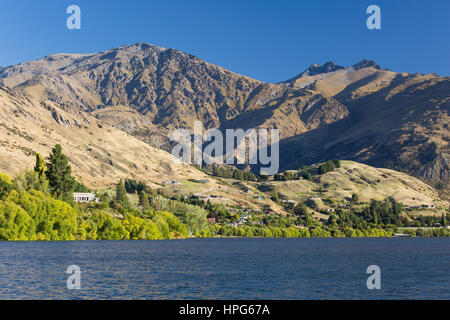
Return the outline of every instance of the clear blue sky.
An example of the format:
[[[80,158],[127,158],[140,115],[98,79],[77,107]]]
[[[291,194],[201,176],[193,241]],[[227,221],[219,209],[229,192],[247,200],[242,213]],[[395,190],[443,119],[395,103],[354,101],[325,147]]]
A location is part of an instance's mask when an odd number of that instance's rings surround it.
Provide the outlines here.
[[[323,1],[281,0],[274,1],[254,0],[163,0],[156,1],[150,0],[70,0],[2,0],[0,15],[0,66],[6,66],[56,53],[90,53],[137,42],[144,42],[181,50],[195,55],[207,61],[260,80],[274,82],[285,80],[304,70],[313,62],[322,63],[330,60],[341,65],[348,66],[366,58],[374,60],[382,67],[393,71],[450,74],[450,0],[439,1],[393,0],[384,1],[346,0]],[[68,30],[66,26],[66,7],[72,4],[80,5],[82,13],[82,30]],[[372,3],[381,7],[381,30],[368,30],[366,26],[366,9]]]

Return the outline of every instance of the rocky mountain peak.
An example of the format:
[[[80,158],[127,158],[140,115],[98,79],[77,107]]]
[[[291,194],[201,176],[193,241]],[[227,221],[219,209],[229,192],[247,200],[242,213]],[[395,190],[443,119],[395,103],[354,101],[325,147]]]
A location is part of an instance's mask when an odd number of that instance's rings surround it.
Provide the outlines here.
[[[365,68],[372,67],[376,69],[381,70],[381,67],[378,65],[373,61],[371,60],[365,59],[357,63],[352,66],[354,70],[357,70]]]
[[[292,78],[285,81],[280,82],[280,84],[289,84],[295,82],[295,80],[305,77],[309,76],[313,76],[323,74],[330,73],[338,70],[345,69],[344,67],[337,65],[333,62],[329,61],[325,63],[322,66],[316,63],[311,64],[308,68],[308,69]]]
[[[300,75],[305,76],[311,76],[319,74],[332,72],[336,71],[340,69],[344,69],[344,67],[337,65],[333,62],[329,61],[327,62],[321,66],[318,64],[314,63],[305,71]]]

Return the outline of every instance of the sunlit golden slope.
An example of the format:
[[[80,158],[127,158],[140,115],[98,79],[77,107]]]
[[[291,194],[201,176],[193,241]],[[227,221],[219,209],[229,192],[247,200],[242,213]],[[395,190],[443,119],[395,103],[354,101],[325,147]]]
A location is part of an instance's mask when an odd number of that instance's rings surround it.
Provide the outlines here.
[[[0,121],[0,171],[5,172],[12,175],[24,169],[34,167],[34,161],[33,152],[38,152],[47,157],[52,147],[56,144],[62,144],[64,153],[68,155],[75,176],[91,187],[105,187],[117,182],[119,178],[135,178],[144,180],[150,185],[154,182],[159,182],[169,179],[179,179],[198,178],[205,175],[190,166],[177,161],[167,152],[154,148],[124,132],[107,125],[92,117],[80,111],[65,111],[52,102],[39,103],[21,94],[0,87],[0,108],[2,115]]]

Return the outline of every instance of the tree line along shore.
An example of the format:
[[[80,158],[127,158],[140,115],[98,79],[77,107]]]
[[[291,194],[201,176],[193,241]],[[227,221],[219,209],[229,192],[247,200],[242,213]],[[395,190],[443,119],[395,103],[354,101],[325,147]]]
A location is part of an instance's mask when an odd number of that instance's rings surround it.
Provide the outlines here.
[[[73,192],[92,192],[85,185],[73,178],[68,158],[64,154],[60,145],[55,145],[47,161],[40,154],[36,154],[36,164],[32,170],[24,170],[12,178],[5,174],[0,173],[0,241],[37,241],[84,240],[143,240],[176,239],[192,237],[388,237],[398,234],[402,227],[402,235],[415,236],[450,236],[450,230],[445,227],[450,216],[443,214],[440,219],[418,217],[424,226],[430,226],[439,221],[443,228],[407,228],[417,225],[410,223],[402,217],[402,205],[391,199],[380,201],[372,201],[369,207],[360,212],[339,211],[331,215],[325,224],[314,219],[304,204],[300,203],[293,207],[291,216],[268,217],[260,213],[255,215],[259,218],[237,226],[229,223],[239,218],[239,213],[230,212],[224,205],[201,201],[193,195],[182,197],[171,197],[160,190],[152,190],[143,183],[132,180],[119,181],[113,193],[97,193],[100,201],[92,203],[79,203],[74,201]],[[138,196],[138,204],[130,202],[130,194]],[[323,166],[323,171],[331,170],[331,161]],[[214,223],[207,219],[212,216],[216,217]],[[252,175],[243,178],[252,180],[256,178]]]

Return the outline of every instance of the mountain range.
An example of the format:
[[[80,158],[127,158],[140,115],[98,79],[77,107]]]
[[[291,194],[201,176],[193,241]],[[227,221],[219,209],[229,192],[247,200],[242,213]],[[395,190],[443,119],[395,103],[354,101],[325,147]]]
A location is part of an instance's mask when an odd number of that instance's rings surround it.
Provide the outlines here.
[[[143,43],[138,43],[91,54],[58,54],[0,69],[1,98],[5,101],[2,105],[26,105],[25,110],[16,114],[18,118],[40,117],[38,113],[48,120],[52,119],[60,125],[76,128],[92,127],[103,132],[105,127],[119,137],[126,134],[137,148],[155,153],[170,149],[168,138],[173,128],[193,128],[194,120],[201,120],[205,129],[212,128],[276,128],[280,130],[280,161],[282,170],[333,159],[353,160],[373,166],[393,169],[406,172],[441,187],[448,188],[450,159],[449,140],[450,78],[431,74],[398,73],[382,68],[372,61],[364,60],[349,67],[339,66],[330,61],[323,65],[313,64],[306,70],[288,80],[274,84],[262,82],[227,70],[175,49],[168,49]],[[11,118],[3,124],[14,130],[14,111],[10,109]],[[109,154],[105,143],[95,146],[105,154]]]

